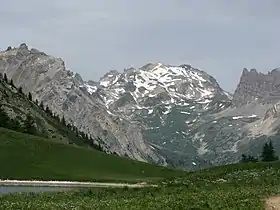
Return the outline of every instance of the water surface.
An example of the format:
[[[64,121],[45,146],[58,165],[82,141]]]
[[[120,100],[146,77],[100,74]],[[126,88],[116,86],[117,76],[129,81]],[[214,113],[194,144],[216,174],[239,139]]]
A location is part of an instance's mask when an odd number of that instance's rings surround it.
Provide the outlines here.
[[[35,187],[29,186],[0,186],[0,194],[4,194],[19,193],[26,193],[31,192],[35,193],[48,192],[59,192],[72,190],[75,188],[65,187],[49,187],[33,186]],[[77,189],[76,187],[75,189]]]

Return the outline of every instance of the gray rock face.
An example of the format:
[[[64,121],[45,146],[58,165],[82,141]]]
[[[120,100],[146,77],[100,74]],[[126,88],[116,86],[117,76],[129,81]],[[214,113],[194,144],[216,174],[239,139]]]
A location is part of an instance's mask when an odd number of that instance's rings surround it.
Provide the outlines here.
[[[275,69],[267,73],[268,74],[258,73],[254,68],[249,71],[246,69],[244,69],[241,77],[240,82],[234,94],[233,99],[233,105],[241,105],[252,102],[252,101],[256,100],[261,103],[274,103],[280,99],[280,69]]]
[[[89,134],[93,137],[100,137],[104,142],[104,147],[111,151],[124,156],[126,155],[136,160],[153,162],[165,165],[165,159],[151,149],[148,143],[143,140],[141,131],[136,122],[128,122],[126,118],[118,116],[108,111],[101,98],[89,94],[96,90],[88,84],[94,85],[92,81],[88,83],[83,81],[79,74],[74,74],[66,69],[63,60],[45,54],[34,49],[29,51],[26,44],[22,44],[19,48],[10,49],[9,51],[0,52],[0,71],[2,74],[6,73],[9,79],[13,79],[15,85],[22,87],[24,92],[31,92],[34,99],[41,101],[57,114],[65,116],[67,122],[71,122],[81,130]]]
[[[280,70],[276,69],[266,74],[259,73],[254,69],[250,70],[244,69],[238,86],[233,96],[222,89],[214,78],[205,72],[185,64],[179,66],[165,65],[160,63],[148,64],[138,69],[132,68],[126,69],[121,73],[114,70],[108,72],[98,82],[92,81],[83,81],[80,75],[67,70],[62,60],[48,55],[35,49],[28,50],[27,45],[23,45],[18,48],[11,49],[0,53],[0,73],[7,73],[17,86],[22,86],[25,92],[32,92],[34,98],[47,104],[54,112],[65,116],[66,120],[94,137],[101,137],[104,142],[104,146],[109,151],[128,156],[134,159],[193,170],[210,166],[231,163],[238,161],[243,153],[255,155],[259,154],[263,143],[268,137],[274,139],[278,138],[278,133],[280,122],[279,99]],[[276,143],[276,147],[280,149],[280,143]]]

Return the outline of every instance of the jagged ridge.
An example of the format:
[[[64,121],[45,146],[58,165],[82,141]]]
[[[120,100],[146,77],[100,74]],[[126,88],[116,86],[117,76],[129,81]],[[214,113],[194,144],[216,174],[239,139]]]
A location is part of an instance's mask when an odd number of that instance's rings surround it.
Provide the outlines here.
[[[235,162],[241,158],[241,154],[250,151],[257,154],[267,136],[273,137],[278,135],[277,125],[280,125],[277,105],[278,77],[279,73],[277,69],[265,75],[252,70],[244,70],[238,86],[233,96],[222,89],[213,77],[202,71],[194,68],[189,65],[173,66],[159,63],[146,65],[138,69],[130,68],[121,73],[116,71],[111,71],[104,75],[98,82],[82,80],[81,76],[66,69],[63,61],[35,50],[29,50],[25,44],[19,47],[0,53],[0,72],[6,72],[18,85],[22,85],[25,91],[32,92],[35,98],[46,103],[59,115],[65,115],[67,121],[72,122],[80,129],[94,136],[101,136],[105,141],[108,149],[135,159],[191,169],[196,169],[210,166]]]

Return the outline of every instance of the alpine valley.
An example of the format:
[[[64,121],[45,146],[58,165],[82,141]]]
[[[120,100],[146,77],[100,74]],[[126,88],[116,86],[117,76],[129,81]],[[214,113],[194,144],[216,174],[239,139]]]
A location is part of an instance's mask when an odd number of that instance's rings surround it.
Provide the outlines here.
[[[67,69],[62,59],[53,57],[35,49],[29,49],[25,43],[16,48],[10,48],[0,52],[0,73],[5,74],[12,80],[16,87],[21,87],[24,93],[32,93],[33,99],[48,105],[52,111],[60,116],[64,116],[66,121],[74,125],[80,130],[94,138],[102,139],[102,146],[105,151],[141,161],[190,170],[195,170],[212,166],[233,163],[240,160],[242,154],[256,155],[260,153],[264,142],[269,138],[274,141],[276,151],[280,151],[280,142],[275,140],[279,137],[280,117],[280,69],[275,69],[265,74],[259,73],[254,69],[250,70],[244,69],[238,85],[234,93],[230,94],[222,89],[214,78],[205,72],[188,65],[173,66],[160,63],[150,63],[138,69],[131,68],[125,69],[122,73],[117,71],[109,71],[98,81],[84,81],[80,75]]]

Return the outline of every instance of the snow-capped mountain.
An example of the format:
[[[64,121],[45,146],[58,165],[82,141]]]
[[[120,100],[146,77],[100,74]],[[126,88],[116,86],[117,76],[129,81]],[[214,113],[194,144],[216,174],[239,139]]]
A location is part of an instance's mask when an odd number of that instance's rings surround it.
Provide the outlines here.
[[[166,105],[166,108],[176,105],[186,106],[190,100],[202,104],[209,104],[214,98],[218,97],[222,100],[229,100],[229,94],[221,89],[215,79],[206,73],[197,69],[193,68],[189,65],[173,66],[158,63],[156,64],[148,64],[139,69],[128,69],[121,73],[114,71],[108,72],[105,76],[100,79],[99,83],[91,85],[85,84],[90,94],[97,93],[101,96],[107,108],[116,111],[122,111],[125,106],[129,104],[130,106],[126,112],[132,112],[138,109],[145,109],[149,112],[152,112],[155,105]]]
[[[155,64],[148,64],[138,69],[131,68],[126,70],[122,73],[115,71],[111,71],[104,75],[98,83],[91,84],[85,83],[84,87],[88,90],[89,94],[93,95],[102,101],[112,115],[123,116],[132,121],[136,121],[140,123],[145,140],[152,144],[151,148],[166,157],[174,153],[180,153],[180,158],[187,160],[183,165],[188,168],[194,168],[193,162],[200,162],[203,167],[210,163],[201,159],[196,151],[198,149],[193,143],[188,140],[193,135],[192,130],[196,125],[205,122],[208,114],[215,113],[229,106],[230,104],[231,95],[225,91],[221,89],[216,80],[205,72],[194,68],[189,65],[174,66],[157,63]],[[178,165],[173,158],[166,158],[174,165]],[[192,152],[185,152],[192,150]]]
[[[274,70],[266,75],[252,71],[244,70],[237,88],[233,95],[223,90],[214,78],[205,72],[188,65],[173,66],[160,63],[148,64],[138,69],[130,68],[120,72],[113,70],[108,72],[98,81],[84,81],[81,76],[66,69],[63,60],[53,57],[34,49],[30,49],[24,43],[18,48],[10,48],[0,53],[0,73],[6,73],[18,87],[22,85],[24,92],[31,92],[35,98],[47,105],[60,116],[64,115],[67,121],[71,122],[81,130],[95,137],[100,137],[104,142],[104,146],[108,151],[115,152],[120,155],[126,155],[134,159],[189,169],[195,169],[235,162],[240,159],[242,153],[259,154],[262,144],[268,138],[277,138],[280,123],[279,100],[277,94],[280,75],[278,70]],[[280,148],[279,142],[276,147]]]
[[[29,50],[26,44],[22,44],[17,48],[8,48],[7,50],[0,52],[0,73],[7,74],[8,78],[13,80],[15,85],[22,88],[25,93],[31,92],[34,98],[46,105],[54,112],[60,116],[64,115],[67,122],[75,125],[78,129],[83,131],[91,136],[95,138],[100,137],[104,143],[103,147],[111,152],[115,152],[120,155],[143,161],[153,162],[165,165],[165,158],[158,154],[150,148],[149,144],[145,142],[142,136],[141,130],[137,122],[131,122],[124,117],[110,114],[111,112],[104,106],[102,98],[91,95],[95,90],[94,86],[96,83],[92,81],[84,82],[79,74],[67,70],[62,59],[56,58],[34,49]]]
[[[247,82],[259,84],[259,80],[264,77],[269,81],[278,81],[259,74],[257,78],[254,70],[247,74],[243,72],[240,82],[234,96],[220,88],[216,80],[205,72],[194,68],[189,65],[174,66],[158,63],[154,64],[148,64],[138,69],[130,68],[121,73],[114,71],[109,72],[90,88],[96,90],[90,93],[99,96],[110,113],[126,117],[132,121],[140,122],[144,139],[151,143],[152,148],[164,156],[169,164],[186,168],[195,168],[238,161],[243,153],[258,154],[264,140],[276,134],[278,124],[278,118],[267,118],[269,112],[278,113],[275,108],[277,100],[271,101],[263,105],[256,102],[253,93],[258,90],[255,86],[252,91],[246,87],[253,86]],[[244,104],[245,100],[240,98],[243,94],[254,99]],[[277,75],[276,69],[269,74]],[[260,88],[259,93],[264,89]],[[239,100],[240,104],[235,103]]]

